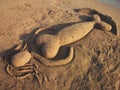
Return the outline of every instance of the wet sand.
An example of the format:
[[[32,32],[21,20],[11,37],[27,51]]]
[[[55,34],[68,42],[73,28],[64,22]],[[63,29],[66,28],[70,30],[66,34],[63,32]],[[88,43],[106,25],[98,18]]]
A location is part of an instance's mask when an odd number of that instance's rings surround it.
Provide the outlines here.
[[[107,4],[120,9],[120,0],[99,0],[99,1]]]

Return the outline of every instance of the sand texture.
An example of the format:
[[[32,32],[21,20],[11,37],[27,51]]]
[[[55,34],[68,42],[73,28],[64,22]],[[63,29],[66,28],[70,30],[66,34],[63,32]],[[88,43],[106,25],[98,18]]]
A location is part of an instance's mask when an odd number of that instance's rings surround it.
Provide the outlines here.
[[[96,0],[40,0],[0,0],[0,90],[120,90],[120,16],[120,10],[100,2]],[[22,45],[23,41],[27,43],[26,49],[31,55],[25,62],[23,57],[23,61],[22,66],[18,67],[11,66],[11,55],[12,55],[19,51],[12,51],[15,49],[16,45],[20,44]],[[79,32],[75,33],[74,31],[78,29],[77,27],[70,28],[77,23],[85,23],[89,21],[93,15],[99,15],[100,19],[105,23],[91,25],[91,30],[84,35]],[[39,46],[36,45],[36,38],[43,35],[53,35],[55,40],[48,38],[48,40],[45,45],[50,41],[51,47],[49,44],[51,50],[48,50],[47,54],[51,54],[52,58],[48,56],[48,57],[44,55],[44,50],[47,49],[43,47],[43,54]],[[58,36],[61,41],[60,45],[54,46],[54,42],[59,43],[57,42]],[[52,51],[55,50],[56,55],[52,55]],[[86,28],[89,27],[86,23],[86,25],[82,26]],[[10,57],[7,53],[10,51],[14,52],[10,52]],[[39,40],[45,41],[46,36],[45,38]],[[16,48],[21,51],[20,47]],[[55,49],[56,46],[58,50]],[[108,25],[108,27],[105,26]]]

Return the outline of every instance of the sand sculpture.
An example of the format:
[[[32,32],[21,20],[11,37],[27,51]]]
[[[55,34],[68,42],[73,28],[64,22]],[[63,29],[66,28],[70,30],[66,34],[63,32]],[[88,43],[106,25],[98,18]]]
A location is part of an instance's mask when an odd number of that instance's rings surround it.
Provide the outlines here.
[[[26,42],[22,48],[22,45],[17,45],[19,46],[15,47],[13,51],[15,52],[16,50],[16,53],[12,55],[11,56],[12,52],[8,52],[9,55],[11,55],[10,60],[11,58],[10,62],[12,66],[17,67],[23,66],[28,62],[31,60],[31,54],[26,50],[27,46]]]
[[[10,51],[6,56],[6,61],[10,60],[10,63],[7,64],[6,70],[11,76],[15,76],[20,79],[26,78],[27,77],[33,75],[37,77],[37,68],[38,68],[36,64],[32,64],[28,63],[33,58],[37,59],[43,64],[49,66],[58,66],[65,65],[71,62],[73,58],[74,54],[74,52],[73,47],[70,47],[69,53],[67,57],[63,59],[58,60],[54,60],[54,61],[49,58],[54,58],[57,54],[58,53],[61,46],[67,45],[76,41],[82,38],[90,32],[95,26],[99,26],[102,30],[109,31],[110,31],[112,27],[109,24],[102,21],[101,21],[99,16],[97,15],[93,15],[92,18],[94,20],[80,23],[77,23],[68,27],[63,29],[56,34],[54,35],[47,34],[39,35],[39,31],[36,32],[37,37],[35,39],[34,37],[35,43],[35,44],[37,47],[37,49],[41,49],[42,55],[38,54],[34,53],[36,52],[31,51],[31,53],[27,51],[26,47],[27,48],[28,47],[27,44],[22,45],[24,46],[19,45]],[[39,78],[38,81],[40,82]],[[22,56],[24,57],[21,57]]]
[[[100,27],[104,30],[106,31],[110,31],[112,27],[110,27],[112,26],[100,20],[100,17],[98,15],[94,15],[92,16],[93,20],[94,21],[90,21],[81,23],[77,23],[73,25],[72,25],[69,27],[63,29],[56,34],[54,35],[47,34],[39,35],[38,36],[36,39],[36,42],[35,42],[38,48],[41,49],[42,55],[47,58],[52,58],[56,56],[58,52],[60,47],[74,42],[82,38],[90,32],[94,27],[96,25]]]
[[[10,62],[8,63],[7,64],[6,69],[7,73],[11,76],[14,76],[19,80],[23,79],[30,76],[35,76],[40,84],[41,82],[38,77],[38,70],[37,72],[38,66],[35,64],[31,64],[27,62],[31,62],[30,61],[32,57],[31,55],[27,50],[27,43],[23,43],[25,44],[20,44],[18,45],[14,48],[8,52],[7,53],[5,59],[6,62]]]
[[[101,28],[101,29],[106,31],[110,31],[112,27],[111,25],[105,22],[101,21],[100,17],[97,15],[93,15],[92,18],[94,20],[90,21],[89,21],[81,23],[77,23],[73,25],[63,29],[61,31],[54,35],[46,34],[41,35],[41,33],[39,36],[39,31],[40,33],[41,29],[36,32],[37,37],[35,39],[35,43],[39,50],[40,49],[41,51],[43,56],[42,56],[39,54],[37,54],[33,52],[31,52],[35,58],[43,64],[47,66],[58,66],[65,65],[71,62],[73,57],[74,52],[73,47],[71,47],[68,57],[64,59],[56,60],[49,60],[49,58],[54,58],[57,54],[59,51],[60,47],[74,42],[82,38],[90,32],[93,28],[97,26],[97,27]]]

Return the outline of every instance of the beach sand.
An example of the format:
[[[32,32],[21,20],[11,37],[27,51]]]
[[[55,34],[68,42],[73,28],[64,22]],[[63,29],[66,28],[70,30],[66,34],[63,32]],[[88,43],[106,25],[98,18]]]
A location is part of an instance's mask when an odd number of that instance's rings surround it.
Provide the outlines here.
[[[117,8],[96,0],[0,0],[0,90],[120,90],[120,9]],[[62,66],[54,67],[50,67],[46,66],[41,63],[31,59],[31,63],[38,64],[38,78],[42,81],[39,83],[37,78],[34,75],[23,79],[17,79],[14,75],[10,76],[6,71],[6,64],[3,57],[7,57],[6,52],[14,46],[18,44],[22,41],[30,41],[34,31],[43,28],[52,27],[53,30],[59,30],[67,26],[66,22],[67,23],[78,22],[86,20],[85,15],[89,16],[94,13],[95,10],[102,14],[101,18],[113,26],[111,32],[106,32],[102,30],[94,28],[88,35],[81,39],[69,45],[69,46],[73,46],[75,51],[73,60],[69,64]],[[81,9],[85,7],[87,9]]]
[[[119,9],[120,9],[120,0],[98,0],[104,3],[108,4]]]

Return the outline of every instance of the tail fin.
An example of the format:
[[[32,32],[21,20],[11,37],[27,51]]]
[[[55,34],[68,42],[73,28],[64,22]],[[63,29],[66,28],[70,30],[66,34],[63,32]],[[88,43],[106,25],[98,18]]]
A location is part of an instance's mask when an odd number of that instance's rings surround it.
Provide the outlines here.
[[[100,16],[96,14],[92,16],[92,17],[96,23],[95,27],[106,31],[111,31],[112,27],[111,25],[101,20]]]

